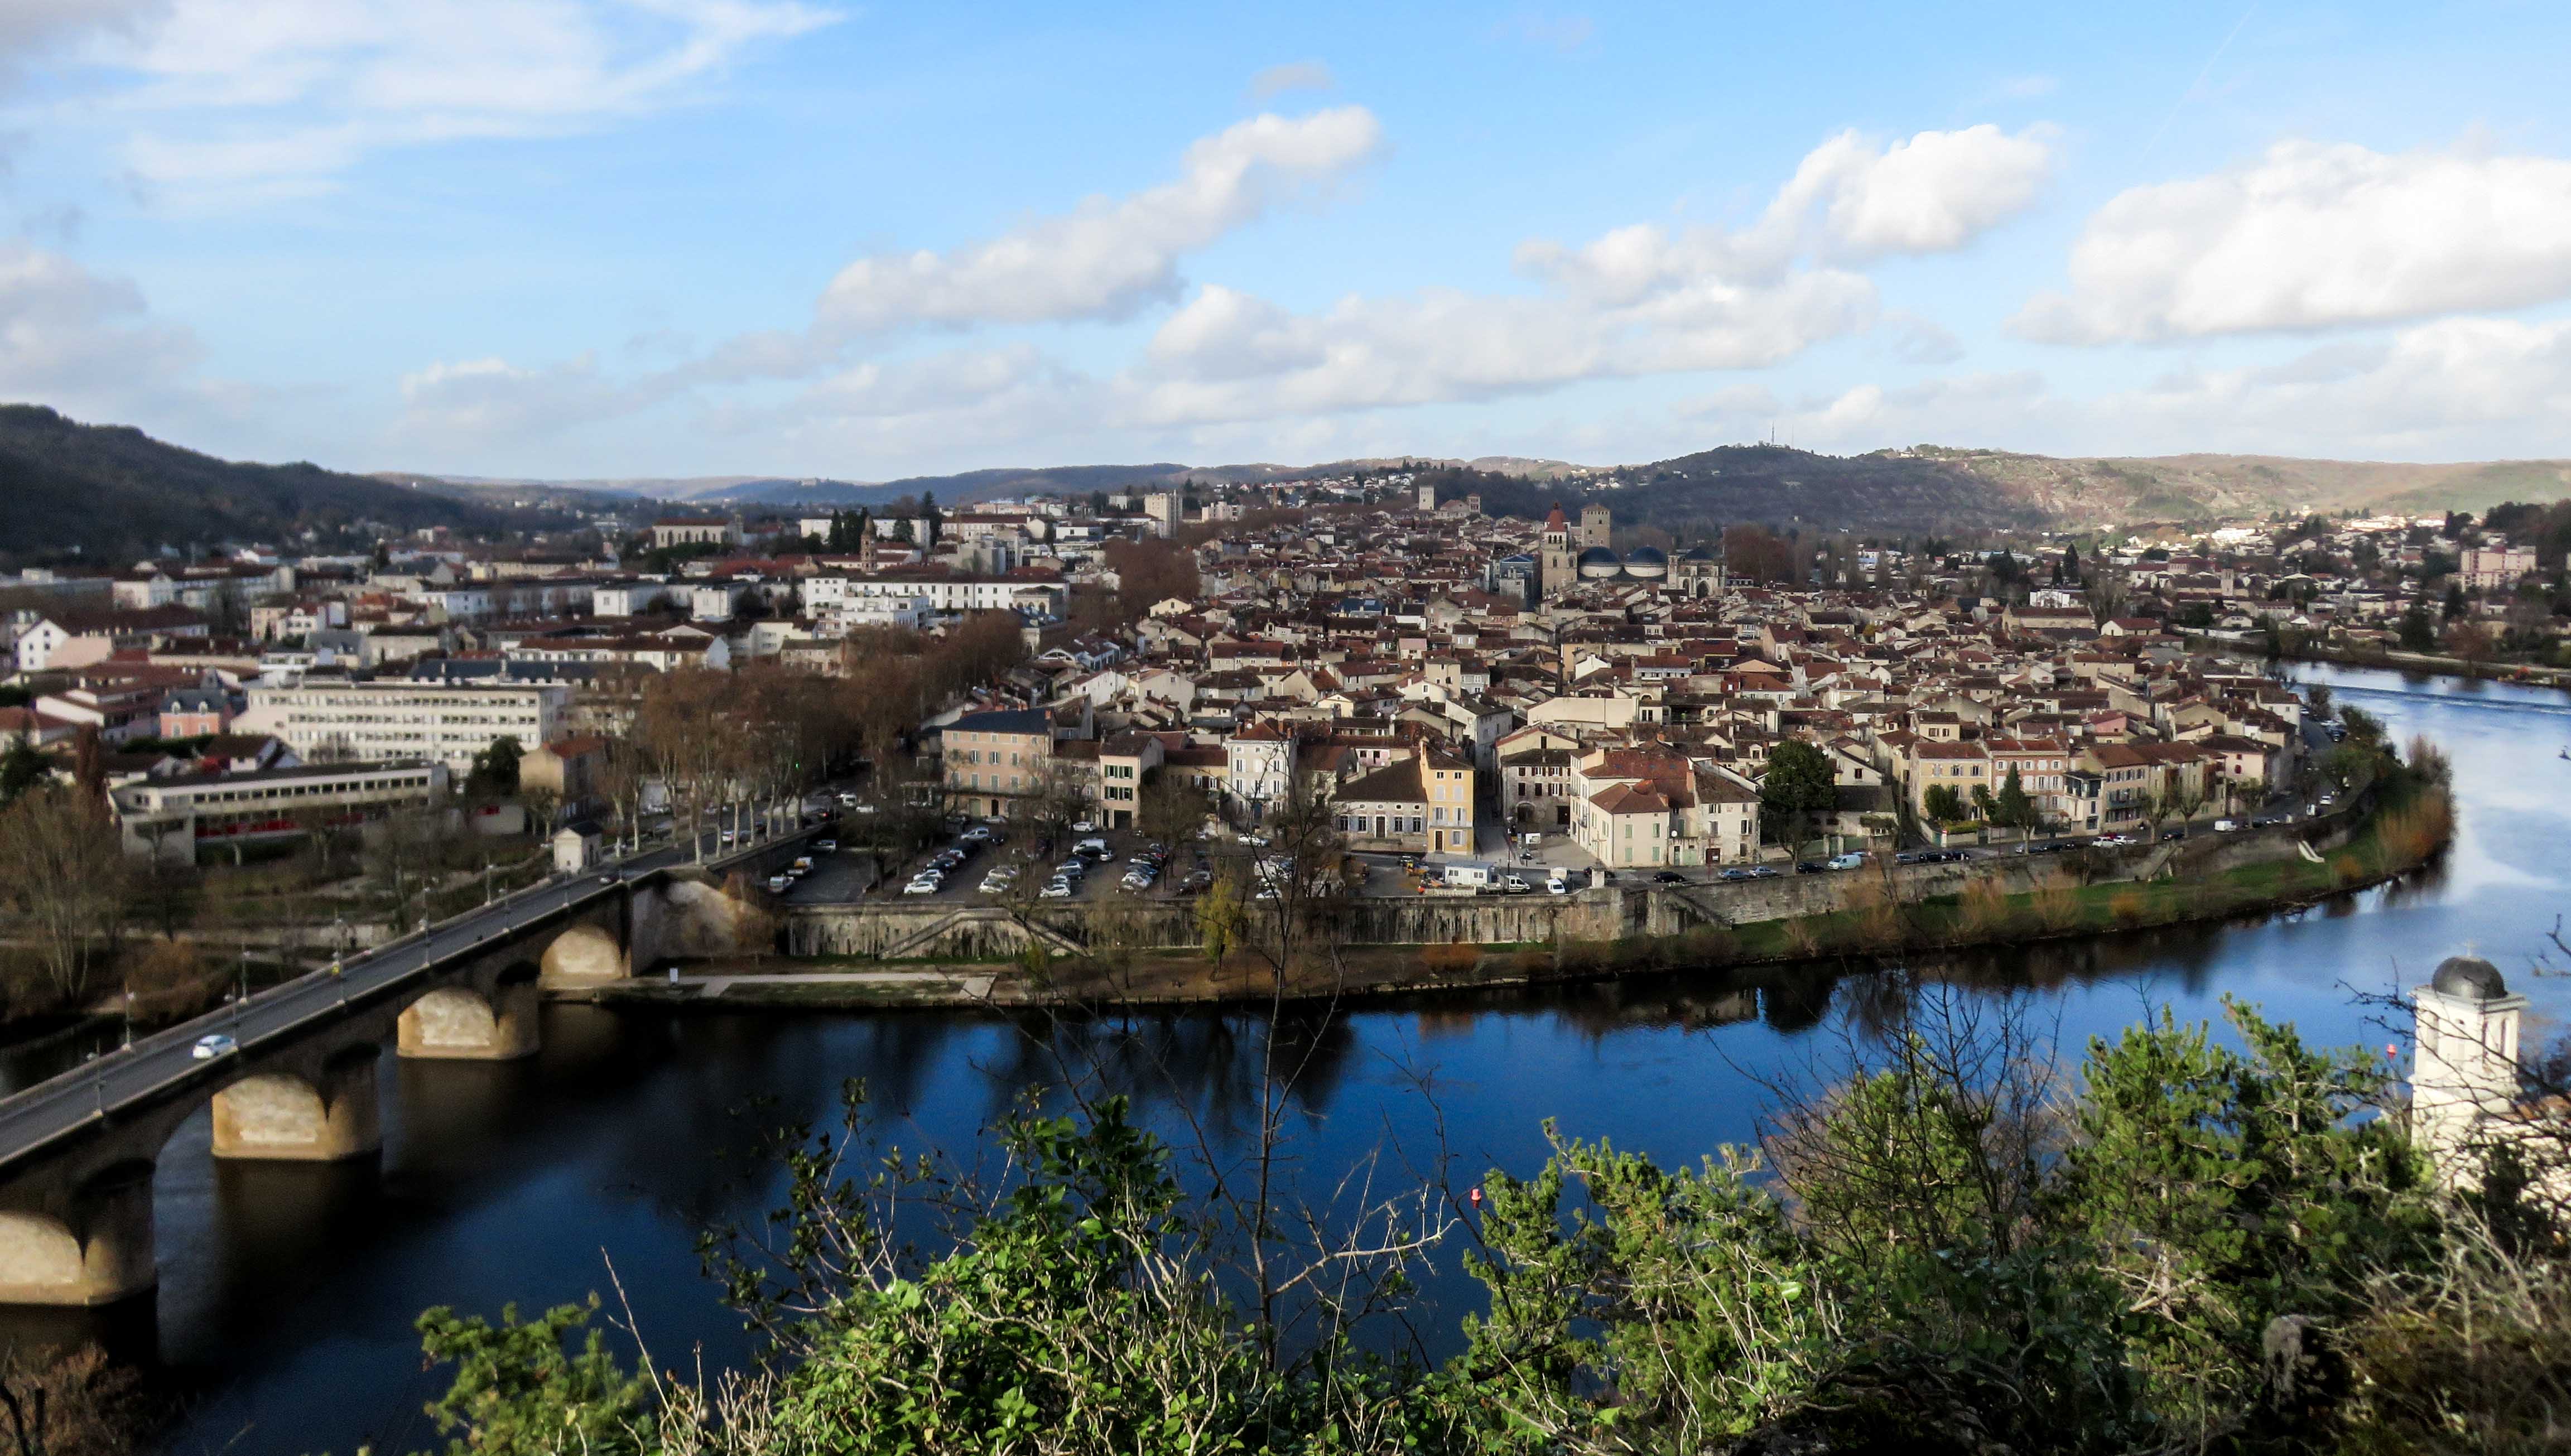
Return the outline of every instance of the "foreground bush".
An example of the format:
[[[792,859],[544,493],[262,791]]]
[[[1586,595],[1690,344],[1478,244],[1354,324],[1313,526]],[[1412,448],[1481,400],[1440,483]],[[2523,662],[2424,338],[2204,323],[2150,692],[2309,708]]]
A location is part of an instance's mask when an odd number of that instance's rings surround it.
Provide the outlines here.
[[[2239,1047],[2167,1018],[2090,1046],[2076,1076],[2057,1075],[2047,1047],[1930,989],[1913,1012],[1781,1114],[1760,1149],[1729,1148],[1687,1170],[1549,1132],[1552,1156],[1524,1178],[1493,1172],[1470,1212],[1423,1190],[1411,1215],[1369,1209],[1346,1240],[1295,1243],[1271,1206],[1234,1183],[1188,1198],[1166,1149],[1105,1101],[1080,1118],[1016,1117],[998,1131],[1007,1171],[986,1188],[893,1157],[859,1180],[841,1172],[847,1146],[799,1132],[780,1148],[793,1191],[767,1236],[708,1243],[731,1300],[774,1345],[768,1362],[709,1391],[622,1373],[594,1342],[566,1355],[578,1308],[494,1327],[431,1311],[429,1354],[459,1365],[457,1391],[433,1409],[466,1451],[782,1453],[1578,1452],[2270,1452],[2563,1449],[2571,1290],[2548,1230],[2502,1245],[2435,1191],[2387,1106],[2384,1076],[2360,1053],[2316,1051],[2243,1007],[2228,1008]],[[1442,1367],[1358,1355],[1367,1320],[1412,1314],[1410,1273],[1450,1240],[1488,1296]],[[896,1210],[936,1210],[942,1234],[926,1255],[891,1233]]]

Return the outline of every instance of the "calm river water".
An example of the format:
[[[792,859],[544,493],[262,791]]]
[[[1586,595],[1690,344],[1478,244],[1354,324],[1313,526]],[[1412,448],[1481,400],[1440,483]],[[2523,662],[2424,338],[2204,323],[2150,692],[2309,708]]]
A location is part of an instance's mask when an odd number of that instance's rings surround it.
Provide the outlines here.
[[[698,1230],[767,1208],[773,1189],[745,1186],[732,1159],[756,1128],[797,1116],[827,1121],[842,1079],[865,1077],[902,1143],[962,1148],[1027,1086],[1050,1084],[1063,1064],[1112,1065],[1165,1132],[1199,1124],[1226,1141],[1247,1124],[1264,1024],[1252,1016],[1181,1015],[1051,1035],[1026,1024],[954,1015],[639,1016],[562,1006],[547,1012],[542,1056],[513,1067],[385,1062],[387,1141],[379,1170],[215,1165],[203,1115],[178,1134],[159,1166],[157,1342],[167,1378],[197,1392],[191,1414],[166,1443],[171,1452],[412,1450],[438,1446],[419,1408],[442,1383],[421,1369],[409,1320],[433,1303],[493,1314],[608,1292],[611,1260],[663,1365],[737,1357],[742,1339],[697,1269]],[[2292,916],[1949,961],[1917,968],[2019,1000],[2069,1048],[2171,1005],[2183,1019],[2220,1019],[2219,997],[2237,994],[2326,1043],[2383,1045],[2388,1035],[2351,996],[2413,984],[2443,956],[2473,944],[2535,998],[2530,1041],[2554,1037],[2571,1011],[2571,983],[2526,973],[2563,905],[2571,827],[2571,700],[2555,692],[2312,669],[2351,704],[2445,744],[2456,762],[2461,834],[2441,867],[2415,880]],[[1318,1186],[1378,1148],[1433,1159],[1438,1125],[1464,1183],[1494,1165],[1524,1173],[1542,1160],[1541,1122],[1679,1162],[1753,1135],[1765,1075],[1807,1065],[1880,1011],[1885,977],[1854,971],[1750,995],[1718,976],[1681,973],[1587,990],[1384,1004],[1285,1029],[1313,1067],[1296,1094],[1291,1152],[1298,1177]],[[1424,1284],[1445,1332],[1473,1294],[1448,1257]]]

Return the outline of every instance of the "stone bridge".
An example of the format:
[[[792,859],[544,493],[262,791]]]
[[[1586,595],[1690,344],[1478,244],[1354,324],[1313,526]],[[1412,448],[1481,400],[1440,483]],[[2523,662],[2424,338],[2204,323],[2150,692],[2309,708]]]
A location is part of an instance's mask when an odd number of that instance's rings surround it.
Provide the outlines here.
[[[676,849],[539,886],[349,960],[338,973],[315,973],[114,1052],[0,1102],[0,1304],[100,1305],[142,1293],[157,1283],[152,1183],[163,1149],[180,1126],[211,1104],[214,1157],[238,1161],[320,1162],[373,1158],[382,1146],[376,1067],[387,1043],[406,1059],[507,1060],[537,1053],[540,991],[595,986],[649,971],[663,959],[736,950],[740,908],[721,888],[724,873],[792,855],[801,837],[774,840],[701,868],[679,863]],[[234,1039],[238,1050],[200,1059],[198,1040],[216,1032]]]

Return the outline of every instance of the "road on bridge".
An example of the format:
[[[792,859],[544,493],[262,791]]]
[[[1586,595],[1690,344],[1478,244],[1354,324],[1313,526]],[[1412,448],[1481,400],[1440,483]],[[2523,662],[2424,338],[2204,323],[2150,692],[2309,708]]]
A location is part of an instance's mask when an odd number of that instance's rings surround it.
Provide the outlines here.
[[[343,962],[339,974],[316,971],[101,1056],[0,1101],[0,1167],[136,1097],[145,1096],[181,1079],[201,1065],[194,1044],[209,1033],[230,1035],[245,1051],[255,1042],[334,1015],[340,1008],[567,908],[619,891],[624,879],[690,861],[686,846],[672,843],[573,876],[543,882]],[[744,847],[726,847],[716,827],[703,834],[699,850],[715,860],[771,846],[799,830]]]

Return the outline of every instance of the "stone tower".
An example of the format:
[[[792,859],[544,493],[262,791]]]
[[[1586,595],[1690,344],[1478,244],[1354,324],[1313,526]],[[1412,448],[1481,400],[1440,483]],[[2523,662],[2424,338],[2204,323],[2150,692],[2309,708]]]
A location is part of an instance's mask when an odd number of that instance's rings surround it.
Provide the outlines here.
[[[1609,547],[1611,543],[1612,525],[1609,509],[1602,504],[1591,504],[1583,508],[1578,534],[1577,545],[1580,550]]]
[[[1422,481],[1416,486],[1417,508],[1422,513],[1434,512],[1437,508],[1436,489],[1433,481]]]
[[[2477,1183],[2478,1152],[2508,1130],[2504,1119],[2516,1103],[2519,1087],[2519,1028],[2527,998],[2509,993],[2496,966],[2476,956],[2455,956],[2438,965],[2429,984],[2415,989],[2415,1064],[2411,1079],[2412,1134],[2434,1162],[2441,1181]]]
[[[1567,593],[1577,578],[1576,560],[1578,555],[1573,542],[1572,530],[1563,510],[1557,502],[1543,527],[1540,551],[1540,597],[1548,602]]]

